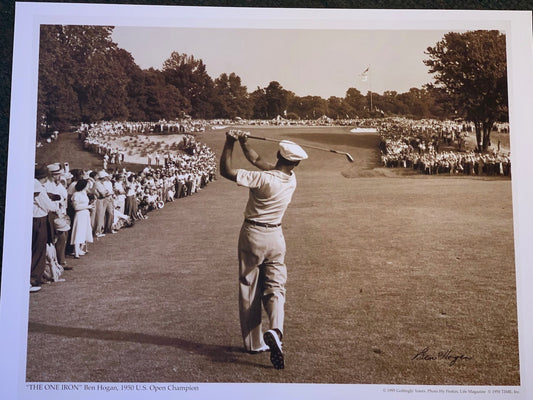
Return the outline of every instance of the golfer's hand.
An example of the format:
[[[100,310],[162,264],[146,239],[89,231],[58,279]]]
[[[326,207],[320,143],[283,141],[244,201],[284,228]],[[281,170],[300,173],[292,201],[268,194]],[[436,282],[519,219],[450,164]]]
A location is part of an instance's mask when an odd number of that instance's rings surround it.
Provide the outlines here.
[[[239,133],[238,137],[239,141],[241,144],[245,144],[247,142],[249,134],[249,132],[242,131],[238,131]]]
[[[233,130],[229,130],[231,131],[226,132],[226,140],[229,141],[234,142],[239,139],[238,138],[237,131]]]

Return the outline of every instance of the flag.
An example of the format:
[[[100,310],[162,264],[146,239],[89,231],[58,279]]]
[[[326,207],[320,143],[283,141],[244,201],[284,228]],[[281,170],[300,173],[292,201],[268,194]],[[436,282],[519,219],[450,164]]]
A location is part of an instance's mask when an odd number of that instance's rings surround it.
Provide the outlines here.
[[[360,75],[362,81],[365,82],[368,80],[369,68],[368,66]]]

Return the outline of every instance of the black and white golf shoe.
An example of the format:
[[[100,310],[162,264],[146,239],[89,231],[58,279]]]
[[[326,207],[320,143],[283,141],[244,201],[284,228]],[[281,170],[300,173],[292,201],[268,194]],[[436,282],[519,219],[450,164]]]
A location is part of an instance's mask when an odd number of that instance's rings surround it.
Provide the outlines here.
[[[264,342],[269,346],[270,350],[270,359],[273,366],[277,369],[284,369],[284,357],[282,349],[282,345],[279,336],[275,330],[269,330],[264,333]]]

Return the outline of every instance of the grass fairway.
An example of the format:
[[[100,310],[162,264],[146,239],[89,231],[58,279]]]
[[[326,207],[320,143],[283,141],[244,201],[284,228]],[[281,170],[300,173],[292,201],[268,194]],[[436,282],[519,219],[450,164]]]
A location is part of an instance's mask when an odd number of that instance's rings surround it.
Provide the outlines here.
[[[287,369],[280,371],[271,366],[268,354],[250,355],[243,352],[238,319],[237,294],[237,239],[248,191],[220,178],[195,195],[167,205],[136,226],[105,237],[90,247],[90,254],[79,260],[69,260],[75,270],[65,272],[66,282],[46,285],[41,292],[30,295],[27,381],[150,382],[249,382],[472,385],[519,385],[519,370],[511,186],[511,180],[496,178],[425,176],[378,168],[377,136],[349,134],[349,128],[254,128],[254,134],[335,148],[350,153],[357,161],[350,165],[344,156],[309,149],[310,158],[297,167],[298,187],[283,222],[287,247],[288,281],[284,345]],[[224,139],[223,131],[200,134],[199,139],[220,154]],[[258,153],[275,156],[276,144],[254,140]],[[235,150],[236,167],[248,167],[239,148]],[[81,159],[82,155],[72,150],[71,157]],[[54,145],[63,147],[67,138]]]

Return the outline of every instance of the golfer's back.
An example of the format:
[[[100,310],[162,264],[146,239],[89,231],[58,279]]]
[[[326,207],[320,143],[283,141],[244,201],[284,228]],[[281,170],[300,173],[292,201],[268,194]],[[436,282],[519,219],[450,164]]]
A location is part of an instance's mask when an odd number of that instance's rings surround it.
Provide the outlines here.
[[[248,171],[240,169],[237,174],[237,185],[244,186],[250,188],[249,197],[247,205],[244,214],[246,218],[257,222],[271,224],[281,224],[283,216],[292,198],[296,185],[296,178],[294,172],[289,175],[277,170],[263,171]]]

